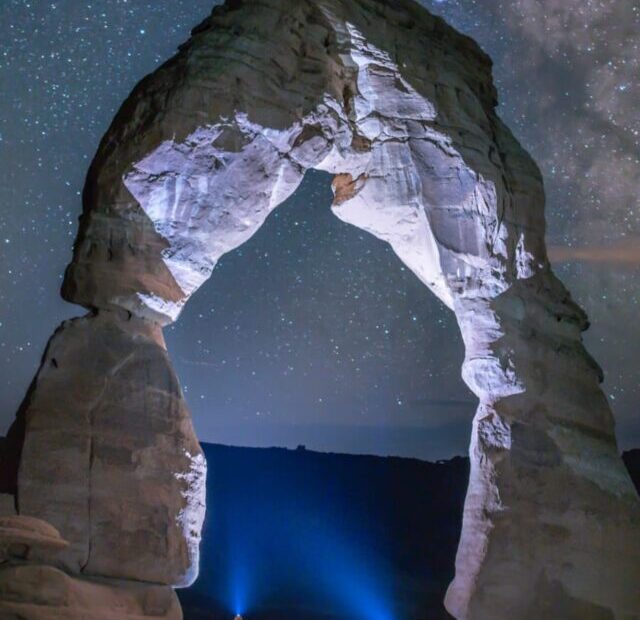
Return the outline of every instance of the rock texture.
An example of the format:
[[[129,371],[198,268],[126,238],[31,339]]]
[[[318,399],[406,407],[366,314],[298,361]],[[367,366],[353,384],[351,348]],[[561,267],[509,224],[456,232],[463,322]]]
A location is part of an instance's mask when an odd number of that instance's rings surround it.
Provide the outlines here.
[[[457,619],[557,618],[640,618],[640,506],[617,452],[612,415],[599,385],[601,372],[580,341],[588,320],[551,271],[544,244],[544,193],[539,170],[497,116],[490,60],[475,44],[409,0],[229,0],[198,27],[178,55],[140,83],[123,106],[103,140],[88,175],[80,231],[62,291],[66,299],[90,308],[93,315],[64,326],[52,341],[24,411],[25,437],[18,482],[18,512],[51,520],[71,543],[64,566],[70,572],[183,585],[194,577],[204,468],[178,387],[161,343],[159,327],[175,320],[192,293],[207,279],[219,258],[254,235],[269,213],[294,191],[308,168],[335,173],[335,215],[387,241],[408,267],[456,313],[467,350],[462,375],[479,400],[470,451],[472,470],[455,578],[447,596],[447,607]],[[34,461],[44,449],[53,455],[47,468]]]
[[[61,556],[65,568],[70,572],[175,585],[191,584],[197,571],[200,528],[204,510],[204,488],[200,483],[206,468],[176,376],[171,368],[159,326],[122,314],[102,310],[94,315],[64,323],[50,342],[28,404],[27,427],[18,481],[20,513],[42,517],[60,530],[72,545]]]
[[[70,576],[53,565],[60,563],[58,557],[69,545],[55,528],[47,522],[31,517],[16,516],[0,518],[0,618],[5,620],[110,620],[114,618],[133,620],[159,619],[166,620],[182,620],[182,614],[175,594],[170,587],[112,580],[89,580]]]
[[[13,516],[17,514],[17,511],[15,505],[15,496],[10,494],[0,494],[0,517]]]
[[[182,620],[182,613],[175,592],[167,586],[148,585],[132,582],[91,580],[73,577],[53,566],[26,565],[0,565],[0,617],[5,620],[114,620]]]
[[[32,517],[16,516],[0,517],[0,564],[15,559],[21,560],[40,561],[45,562],[49,561],[61,551],[67,548],[69,543],[63,539],[55,528],[42,520]]]

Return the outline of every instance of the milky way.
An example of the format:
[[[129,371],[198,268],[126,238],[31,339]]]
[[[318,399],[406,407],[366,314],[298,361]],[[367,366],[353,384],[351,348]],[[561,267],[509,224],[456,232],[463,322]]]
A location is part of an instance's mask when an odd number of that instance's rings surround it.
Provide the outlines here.
[[[221,260],[210,281],[194,296],[178,323],[166,330],[167,342],[203,440],[249,445],[305,445],[316,449],[440,458],[465,451],[475,401],[458,376],[463,350],[454,317],[406,270],[384,244],[337,220],[330,212],[329,175],[311,172],[293,198],[271,215],[253,239]],[[548,238],[557,272],[591,316],[593,326],[586,336],[588,347],[605,369],[605,388],[618,419],[618,435],[623,448],[639,444],[640,331],[636,325],[640,295],[640,211],[637,193],[640,165],[640,9],[628,0],[602,1],[577,0],[443,1],[424,4],[476,39],[493,58],[503,118],[542,167],[547,190]],[[60,301],[58,291],[77,228],[83,179],[92,156],[114,113],[136,82],[170,56],[212,6],[211,0],[121,0],[48,2],[5,0],[0,7],[0,308],[0,433],[8,426],[35,371],[48,337],[62,319],[81,314],[83,310]]]

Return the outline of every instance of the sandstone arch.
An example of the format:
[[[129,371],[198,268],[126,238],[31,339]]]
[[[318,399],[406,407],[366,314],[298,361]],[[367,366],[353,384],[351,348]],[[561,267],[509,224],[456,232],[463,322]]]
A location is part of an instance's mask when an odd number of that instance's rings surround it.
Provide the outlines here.
[[[182,396],[163,344],[161,326],[174,321],[191,294],[207,279],[220,256],[248,240],[274,208],[293,192],[310,167],[334,173],[335,215],[389,242],[404,263],[456,313],[466,348],[463,377],[480,400],[471,441],[472,470],[455,578],[447,596],[447,607],[457,619],[557,618],[636,618],[640,613],[640,506],[617,452],[613,418],[599,385],[601,371],[582,346],[580,334],[588,320],[551,271],[544,244],[544,193],[539,170],[497,116],[490,61],[474,43],[408,0],[230,0],[194,31],[177,56],[139,84],[119,112],[101,144],[88,175],[80,230],[63,289],[64,298],[91,309],[89,316],[64,324],[53,338],[22,413],[26,429],[18,480],[18,512],[51,521],[71,544],[60,556],[61,566],[71,574],[180,586],[195,578],[202,512],[205,467]]]

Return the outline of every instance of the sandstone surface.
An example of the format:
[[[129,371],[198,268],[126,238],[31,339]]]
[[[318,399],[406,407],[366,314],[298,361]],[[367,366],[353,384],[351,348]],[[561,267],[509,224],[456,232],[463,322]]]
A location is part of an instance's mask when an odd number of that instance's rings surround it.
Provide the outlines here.
[[[69,572],[174,585],[187,585],[196,577],[200,528],[204,507],[204,461],[177,378],[170,365],[160,327],[123,313],[104,311],[65,323],[51,340],[27,407],[27,430],[20,467],[18,504],[20,514],[34,515],[55,525],[72,545],[60,556]]]
[[[68,547],[69,543],[62,538],[57,530],[49,524],[37,518],[16,515],[0,517],[0,564],[11,560],[21,560],[50,562],[54,560],[58,553]]]
[[[0,518],[0,619],[7,620],[108,620],[115,618],[122,620],[182,620],[182,613],[174,591],[170,587],[129,581],[74,577],[60,570],[60,557],[69,546],[69,542],[63,539],[55,527],[40,519],[20,515]]]
[[[54,567],[41,565],[0,565],[0,617],[5,620],[182,620],[183,616],[175,593],[170,587],[120,581],[90,580],[73,577]]]

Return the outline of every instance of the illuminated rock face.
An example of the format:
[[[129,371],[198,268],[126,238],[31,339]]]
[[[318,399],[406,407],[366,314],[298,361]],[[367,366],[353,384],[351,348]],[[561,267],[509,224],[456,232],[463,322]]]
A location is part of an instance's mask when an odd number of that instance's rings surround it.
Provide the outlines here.
[[[406,265],[456,314],[467,349],[462,375],[479,400],[470,449],[472,469],[455,577],[445,605],[458,620],[640,618],[640,509],[636,493],[617,453],[612,415],[599,385],[600,370],[580,343],[587,319],[551,271],[544,244],[544,192],[538,168],[495,114],[496,99],[489,58],[471,41],[408,0],[230,0],[199,27],[179,54],[136,87],[103,139],[87,179],[81,228],[62,291],[66,299],[92,309],[93,315],[65,325],[53,338],[25,409],[26,433],[18,483],[18,512],[51,521],[72,545],[63,553],[67,572],[182,585],[195,576],[201,519],[204,464],[162,342],[160,327],[177,319],[182,307],[210,274],[219,258],[251,237],[275,208],[294,192],[308,168],[335,173],[334,214],[388,242]]]

